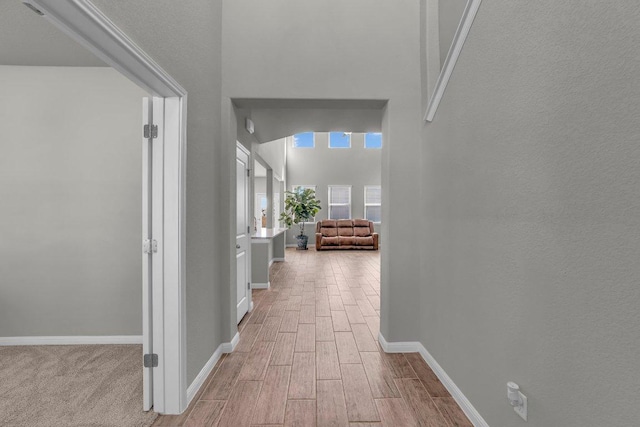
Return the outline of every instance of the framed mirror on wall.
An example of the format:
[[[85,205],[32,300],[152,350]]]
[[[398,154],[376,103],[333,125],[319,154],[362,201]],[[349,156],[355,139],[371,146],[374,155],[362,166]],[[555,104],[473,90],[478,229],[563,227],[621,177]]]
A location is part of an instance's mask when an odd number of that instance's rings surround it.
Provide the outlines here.
[[[427,30],[426,41],[428,102],[424,120],[431,122],[434,118],[438,107],[469,32],[482,0],[426,0],[426,26]]]

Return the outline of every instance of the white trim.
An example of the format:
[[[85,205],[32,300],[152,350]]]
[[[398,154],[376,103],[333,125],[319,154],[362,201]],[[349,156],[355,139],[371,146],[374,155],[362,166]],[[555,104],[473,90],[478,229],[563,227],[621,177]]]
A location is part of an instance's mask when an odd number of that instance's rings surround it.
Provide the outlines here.
[[[43,345],[82,345],[105,344],[143,344],[143,339],[142,335],[123,335],[119,336],[37,336],[15,337],[0,337],[0,346],[20,346]]]
[[[387,353],[403,353],[418,352],[433,371],[475,427],[489,427],[489,425],[483,418],[459,388],[421,343],[417,341],[411,342],[387,342],[382,333],[379,333],[378,340],[383,350]]]
[[[334,185],[327,185],[327,192],[328,196],[327,201],[328,210],[327,215],[328,219],[339,220],[337,219],[331,218],[331,206],[349,206],[349,218],[339,218],[342,219],[353,219],[352,212],[352,185],[342,184],[336,184]],[[349,203],[332,203],[331,190],[334,187],[347,187],[349,190]]]
[[[274,258],[273,257],[272,262],[285,262],[285,258]]]
[[[378,206],[382,209],[382,202],[378,203],[367,203],[367,189],[374,188],[379,188],[381,193],[382,191],[382,186],[380,185],[366,185],[365,184],[363,193],[364,201],[364,205],[363,218],[369,220],[367,217],[367,207],[374,207]],[[372,221],[375,224],[381,224],[381,221],[378,222]]]
[[[316,140],[315,135],[316,137],[316,132],[300,132],[297,134],[295,134],[291,136],[291,148],[298,149],[314,149],[315,147]],[[295,136],[299,134],[303,134],[304,133],[312,133],[313,137],[313,146],[311,147],[299,147],[295,146]]]
[[[229,353],[233,351],[239,342],[239,335],[237,332],[236,334],[230,343],[224,343],[220,344],[211,357],[200,371],[187,390],[187,406],[191,403],[193,399],[204,384],[206,380],[221,357],[223,353]]]
[[[366,149],[377,150],[381,150],[384,143],[384,141],[382,137],[382,132],[365,132],[364,135],[363,148]],[[381,137],[381,146],[379,147],[367,147],[366,144],[366,139],[368,134],[379,134]]]
[[[163,301],[154,297],[154,313],[163,313],[161,322],[154,322],[154,353],[158,354],[161,361],[159,367],[154,370],[154,411],[166,414],[179,414],[187,408],[186,361],[185,255],[185,238],[186,126],[187,122],[186,111],[187,92],[124,33],[88,0],[24,0],[44,13],[45,19],[145,90],[156,97],[165,99],[164,129],[159,129],[159,136],[164,135],[164,162],[163,225],[164,241],[159,241],[162,252],[156,258],[162,262],[163,285],[162,289]]]
[[[454,36],[452,43],[439,75],[432,95],[430,99],[425,113],[424,120],[429,122],[433,121],[435,114],[454,69],[463,47],[482,0],[468,0],[459,25]]]
[[[214,352],[210,359],[206,363],[193,381],[189,386],[187,390],[187,399],[189,405],[191,402],[205,382],[223,353],[221,348],[223,344],[221,344]]]
[[[297,248],[297,244],[286,244],[286,247],[289,248]],[[315,244],[309,244],[308,242],[307,246],[308,248],[315,247]],[[284,262],[284,259],[283,260]]]
[[[239,342],[240,337],[239,332],[236,332],[236,333],[231,341],[232,342],[221,344],[221,351],[224,353],[231,353],[234,351],[236,347]]]
[[[332,131],[328,132],[328,148],[331,149],[348,149],[352,148],[352,132],[335,131]],[[347,147],[332,147],[331,144],[331,134],[334,133],[340,133],[347,134],[349,138],[349,146]]]
[[[94,5],[88,0],[23,0],[43,12],[46,19],[105,62],[133,81],[137,85],[156,96],[184,96],[187,92],[147,54],[139,47],[106,16]]]
[[[270,287],[270,281],[266,283],[262,283],[252,282],[251,285],[251,289],[269,289]]]
[[[419,346],[422,345],[418,342],[387,342],[380,331],[378,338],[380,344],[383,350],[387,353],[402,353],[419,352]]]
[[[269,262],[269,268],[273,265],[274,261],[273,257]]]

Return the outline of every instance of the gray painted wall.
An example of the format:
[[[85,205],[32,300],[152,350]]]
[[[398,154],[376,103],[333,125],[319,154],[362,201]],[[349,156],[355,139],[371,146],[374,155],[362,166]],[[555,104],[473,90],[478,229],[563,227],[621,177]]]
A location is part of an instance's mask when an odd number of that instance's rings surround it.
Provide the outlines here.
[[[443,65],[451,45],[454,36],[468,0],[438,0],[438,23],[440,62],[440,69]]]
[[[285,164],[286,160],[285,151],[285,137],[280,139],[260,144],[255,144],[257,154],[265,161],[266,161],[273,170],[276,176],[277,176],[284,180]]]
[[[222,342],[231,342],[236,313],[230,313],[229,293],[230,283],[236,283],[230,276],[231,248],[236,248],[233,242],[231,218],[235,218],[235,208],[232,216],[228,185],[235,171],[235,139],[221,141],[221,60],[221,1],[193,0],[188,5],[170,0],[138,0],[134,2],[123,0],[93,0],[95,4],[119,27],[175,78],[188,92],[187,116],[186,251],[187,381],[189,385]]]
[[[146,94],[111,68],[0,66],[1,97],[0,102],[0,199],[2,203],[2,220],[0,224],[0,336],[138,335],[142,333],[141,176],[141,144],[142,98]]]
[[[424,125],[422,159],[422,230],[421,341],[445,369],[491,426],[571,427],[586,426],[628,427],[638,424],[640,381],[640,263],[640,80],[640,8],[636,0],[576,3],[545,0],[536,2],[484,1],[433,123]],[[510,380],[518,382],[529,399],[529,421],[525,424],[507,404],[505,383]]]
[[[385,143],[382,151],[383,223],[381,232],[386,237],[381,253],[381,329],[388,340],[395,341],[410,341],[420,335],[413,313],[419,312],[417,294],[419,274],[420,249],[408,244],[415,236],[415,227],[406,224],[417,224],[415,211],[405,208],[415,202],[415,195],[419,193],[420,159],[417,154],[422,144],[420,130],[421,119],[419,1],[400,0],[371,3],[367,0],[313,2],[293,0],[275,0],[261,3],[248,0],[223,1],[223,129],[228,132],[226,139],[235,138],[238,127],[230,98],[259,99],[279,98],[301,100],[318,99],[341,100],[389,100],[381,115]],[[310,130],[328,130],[314,129],[315,119],[310,113],[299,125]],[[231,181],[230,166],[224,177]],[[394,291],[389,293],[392,278]],[[286,136],[278,133],[275,138]],[[256,126],[256,134],[262,131]]]
[[[382,149],[364,149],[364,133],[352,133],[351,149],[333,149],[328,147],[329,134],[325,132],[317,132],[315,136],[315,148],[293,148],[289,146],[287,150],[287,190],[291,191],[294,185],[316,185],[316,196],[321,202],[321,210],[316,217],[316,221],[328,218],[328,185],[351,185],[351,208],[352,218],[364,218],[364,185],[381,185],[381,163]],[[295,226],[287,232],[286,244],[295,246],[296,242],[295,236],[299,233],[299,226]],[[314,234],[315,224],[308,224],[305,228],[305,232],[310,238],[309,243],[314,244]],[[376,224],[377,232],[381,228],[380,224]],[[292,144],[292,138],[288,138],[288,143]]]

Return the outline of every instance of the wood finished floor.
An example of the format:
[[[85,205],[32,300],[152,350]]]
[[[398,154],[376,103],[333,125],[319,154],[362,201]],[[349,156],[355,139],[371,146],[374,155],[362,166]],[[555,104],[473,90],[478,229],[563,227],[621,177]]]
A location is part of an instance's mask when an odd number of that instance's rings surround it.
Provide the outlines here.
[[[322,252],[287,249],[286,262],[273,264],[270,271],[271,290],[253,290],[254,309],[239,323],[240,341],[234,352],[223,356],[186,412],[178,416],[160,416],[153,426],[302,426],[393,426],[468,427],[472,425],[433,372],[417,353],[387,354],[382,351],[377,340],[379,328],[379,251],[350,251]]]

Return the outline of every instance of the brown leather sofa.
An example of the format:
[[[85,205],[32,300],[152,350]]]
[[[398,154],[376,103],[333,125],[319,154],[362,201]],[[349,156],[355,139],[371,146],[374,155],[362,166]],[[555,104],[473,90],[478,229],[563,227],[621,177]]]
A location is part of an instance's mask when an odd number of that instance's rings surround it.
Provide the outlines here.
[[[378,233],[374,233],[374,226],[372,222],[364,219],[356,219],[352,220],[322,220],[316,224],[316,250],[343,249],[361,249],[378,250]]]

